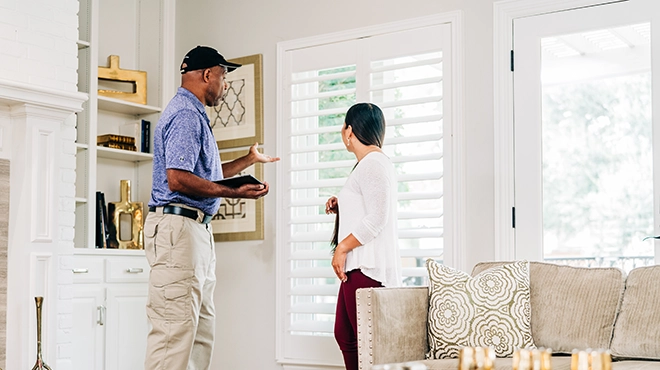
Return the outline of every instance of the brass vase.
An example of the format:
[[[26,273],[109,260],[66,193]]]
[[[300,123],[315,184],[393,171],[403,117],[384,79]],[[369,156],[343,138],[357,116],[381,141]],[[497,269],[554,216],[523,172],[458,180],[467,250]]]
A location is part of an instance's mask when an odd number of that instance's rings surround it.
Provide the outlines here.
[[[36,308],[37,324],[37,358],[36,363],[32,369],[33,370],[51,370],[51,368],[44,362],[42,358],[41,347],[41,337],[42,309],[43,297],[37,296],[35,299]]]
[[[143,202],[131,202],[131,193],[130,180],[120,180],[120,202],[108,202],[108,215],[110,219],[110,236],[109,247],[123,249],[144,249],[143,234]],[[130,216],[131,230],[131,234],[129,238],[120,239],[120,227],[122,215],[126,215]]]

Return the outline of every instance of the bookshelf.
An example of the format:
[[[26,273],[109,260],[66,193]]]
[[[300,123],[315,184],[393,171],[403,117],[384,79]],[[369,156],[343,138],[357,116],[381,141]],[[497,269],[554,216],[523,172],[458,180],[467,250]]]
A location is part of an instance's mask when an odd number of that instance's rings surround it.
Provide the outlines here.
[[[163,106],[175,92],[173,81],[176,71],[173,59],[176,0],[79,0],[78,89],[90,97],[77,115],[76,144],[75,229],[72,273],[73,277],[73,340],[72,369],[137,369],[143,367],[148,324],[145,316],[135,312],[143,312],[147,301],[149,266],[143,250],[96,249],[96,191],[104,192],[105,202],[120,201],[120,180],[131,180],[131,201],[142,201],[145,214],[151,190],[152,154],[97,146],[97,137],[104,134],[123,135],[120,128],[146,120],[151,122],[150,138]],[[147,71],[147,104],[138,104],[122,100],[99,96],[98,66],[107,66],[109,55],[120,55],[120,69]]]
[[[145,215],[151,187],[152,153],[140,153],[140,141],[136,142],[138,152],[97,146],[96,136],[107,134],[127,135],[122,130],[122,126],[147,120],[151,122],[150,138],[164,105],[174,93],[172,79],[175,74],[173,59],[173,33],[175,0],[119,0],[110,2],[98,0],[80,0],[78,54],[79,63],[78,76],[78,89],[89,96],[82,112],[77,114],[76,167],[76,213],[74,244],[76,249],[96,250],[96,191],[104,192],[106,202],[119,201],[120,180],[131,180],[132,201],[143,201]],[[147,71],[147,104],[140,104],[99,95],[98,66],[107,67],[109,55],[119,55],[121,69]],[[107,88],[107,82],[103,82],[101,88]],[[125,92],[125,86],[116,88]]]

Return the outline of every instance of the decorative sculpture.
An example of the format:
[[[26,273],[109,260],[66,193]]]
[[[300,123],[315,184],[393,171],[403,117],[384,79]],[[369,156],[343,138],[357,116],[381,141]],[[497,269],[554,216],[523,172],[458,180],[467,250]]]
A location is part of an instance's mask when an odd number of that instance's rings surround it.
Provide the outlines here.
[[[130,249],[144,249],[143,228],[143,202],[131,202],[130,180],[120,180],[120,202],[108,202],[108,215],[111,221],[109,225],[110,227],[110,235],[109,248]],[[122,222],[122,214],[125,218],[130,216],[130,237],[126,238],[122,235],[120,226]]]
[[[36,308],[37,324],[37,358],[36,363],[32,369],[33,370],[51,370],[51,368],[44,362],[42,358],[41,347],[41,333],[42,313],[42,309],[43,297],[38,295],[35,299]]]
[[[119,56],[115,55],[108,56],[109,63],[109,67],[98,67],[98,76],[99,80],[126,82],[131,83],[133,88],[131,93],[127,92],[103,89],[98,89],[98,94],[103,96],[120,99],[141,104],[147,104],[147,73],[143,71],[119,69]]]

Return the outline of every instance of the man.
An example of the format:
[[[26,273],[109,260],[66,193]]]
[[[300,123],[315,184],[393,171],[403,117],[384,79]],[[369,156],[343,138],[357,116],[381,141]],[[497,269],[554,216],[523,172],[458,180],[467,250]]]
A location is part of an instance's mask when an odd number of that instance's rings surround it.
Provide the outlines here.
[[[258,153],[256,144],[251,147],[247,155],[225,164],[221,164],[217,147],[204,106],[217,106],[227,91],[226,74],[241,66],[228,62],[212,47],[198,46],[187,53],[181,65],[182,83],[177,93],[163,112],[155,129],[154,138],[153,183],[148,215],[144,225],[145,252],[151,267],[147,313],[152,328],[148,335],[145,370],[209,370],[215,334],[215,316],[213,298],[216,262],[212,227],[209,222],[218,209],[221,197],[256,199],[266,195],[269,190],[268,184],[246,184],[234,189],[217,184],[212,181],[233,176],[255,163],[275,162],[280,159]]]

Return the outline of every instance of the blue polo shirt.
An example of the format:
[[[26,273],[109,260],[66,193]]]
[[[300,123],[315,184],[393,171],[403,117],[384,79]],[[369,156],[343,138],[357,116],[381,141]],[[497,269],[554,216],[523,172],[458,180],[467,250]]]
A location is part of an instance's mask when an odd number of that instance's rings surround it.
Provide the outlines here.
[[[220,198],[210,198],[185,194],[171,191],[168,185],[166,170],[171,169],[185,170],[210,181],[216,181],[223,178],[221,163],[216,142],[204,106],[197,97],[185,88],[180,87],[161,115],[154,132],[153,143],[154,152],[153,165],[153,179],[151,198],[148,205],[154,207],[164,206],[171,203],[178,203],[196,208],[210,215],[216,214],[220,204]]]

